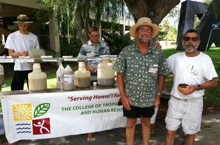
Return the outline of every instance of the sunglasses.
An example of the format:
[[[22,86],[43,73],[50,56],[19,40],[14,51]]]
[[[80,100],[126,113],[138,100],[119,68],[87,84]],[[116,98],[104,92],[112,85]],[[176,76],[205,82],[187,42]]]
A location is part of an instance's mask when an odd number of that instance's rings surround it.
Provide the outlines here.
[[[191,40],[194,42],[198,41],[198,38],[196,37],[185,37],[183,38],[184,40],[185,41],[187,42]]]

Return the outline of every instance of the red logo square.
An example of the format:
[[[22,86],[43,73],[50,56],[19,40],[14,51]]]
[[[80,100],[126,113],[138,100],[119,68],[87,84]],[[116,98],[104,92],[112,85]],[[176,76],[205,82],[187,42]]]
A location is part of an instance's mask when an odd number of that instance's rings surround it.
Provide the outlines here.
[[[48,134],[50,134],[50,118],[42,118],[44,119],[40,119],[32,120],[33,135]]]

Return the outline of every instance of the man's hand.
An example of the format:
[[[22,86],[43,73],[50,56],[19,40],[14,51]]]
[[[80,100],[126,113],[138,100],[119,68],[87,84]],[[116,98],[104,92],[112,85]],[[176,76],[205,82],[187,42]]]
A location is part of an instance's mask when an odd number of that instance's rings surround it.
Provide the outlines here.
[[[160,97],[161,96],[157,95],[154,103],[155,108],[159,107],[160,101]]]
[[[131,111],[130,104],[132,104],[131,100],[127,97],[122,97],[121,99],[123,107],[127,110],[129,111],[130,109]]]
[[[86,69],[92,73],[96,72],[96,68],[95,70],[92,66],[86,65]]]
[[[193,93],[193,92],[197,90],[197,85],[189,85],[187,86],[188,90],[188,91],[182,93],[185,95],[189,95]]]
[[[27,56],[28,55],[28,51],[16,52],[12,49],[10,49],[8,50],[9,56],[12,56],[14,58],[18,58],[20,56]]]
[[[153,46],[154,44],[154,46],[162,48],[162,47],[159,42],[154,42]]]
[[[21,56],[27,56],[28,52],[29,51],[22,51],[20,55]]]

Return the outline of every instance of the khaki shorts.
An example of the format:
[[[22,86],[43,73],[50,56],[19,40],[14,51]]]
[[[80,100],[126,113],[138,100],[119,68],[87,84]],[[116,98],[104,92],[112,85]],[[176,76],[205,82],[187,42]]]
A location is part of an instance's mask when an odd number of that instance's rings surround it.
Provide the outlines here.
[[[182,124],[183,132],[186,134],[194,134],[200,131],[201,125],[202,114],[203,106],[203,98],[201,97],[196,99],[188,100],[184,99],[184,100],[179,99],[172,96],[171,97],[168,103],[168,109],[167,114],[165,120],[166,124],[166,128],[169,130],[176,130],[179,128],[180,124]]]

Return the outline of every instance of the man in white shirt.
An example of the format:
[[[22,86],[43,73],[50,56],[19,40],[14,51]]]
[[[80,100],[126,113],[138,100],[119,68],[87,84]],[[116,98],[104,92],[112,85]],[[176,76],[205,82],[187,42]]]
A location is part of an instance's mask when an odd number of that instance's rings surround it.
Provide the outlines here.
[[[28,31],[28,26],[29,28],[30,23],[33,23],[33,21],[29,21],[29,17],[27,15],[21,14],[17,16],[17,21],[13,22],[16,24],[17,24],[19,30],[8,35],[5,46],[8,50],[9,56],[12,56],[13,58],[17,58],[20,56],[24,56],[28,55],[28,50],[32,49],[33,48],[39,48],[39,44],[38,39],[36,35]],[[28,82],[28,73],[32,72],[33,68],[33,66],[31,63],[23,62],[18,62],[15,60],[14,70],[14,74],[13,79],[11,85],[11,90],[23,90],[24,84],[26,79],[27,84]]]
[[[211,59],[208,55],[201,52],[197,50],[200,43],[200,38],[198,33],[195,30],[191,29],[185,33],[183,37],[182,42],[185,52],[180,52],[172,55],[167,59],[167,63],[170,70],[174,75],[172,91],[171,92],[171,97],[169,103],[167,114],[165,119],[167,131],[166,140],[166,145],[173,145],[176,131],[179,127],[181,123],[183,130],[185,134],[185,145],[193,145],[195,141],[195,135],[199,130],[200,132],[202,115],[203,105],[203,97],[205,89],[213,87],[217,85],[217,78],[218,76]],[[181,93],[178,89],[178,84],[188,84],[188,91]]]

